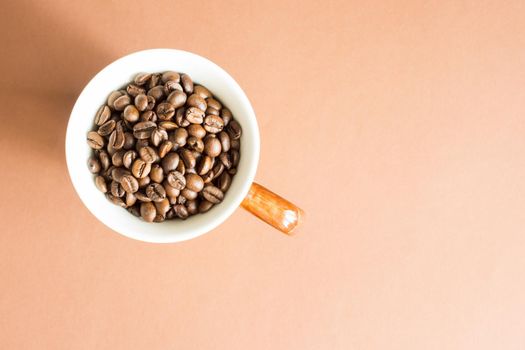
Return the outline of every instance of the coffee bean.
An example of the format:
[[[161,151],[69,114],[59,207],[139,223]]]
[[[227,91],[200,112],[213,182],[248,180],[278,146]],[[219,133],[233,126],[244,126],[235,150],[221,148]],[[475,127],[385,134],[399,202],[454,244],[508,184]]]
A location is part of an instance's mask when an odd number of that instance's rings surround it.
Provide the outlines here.
[[[165,217],[167,220],[171,220],[171,219],[175,218],[175,213],[172,207],[166,214]]]
[[[204,142],[199,138],[193,137],[195,136],[190,136],[187,140],[187,149],[198,152],[199,154],[203,152],[204,148]]]
[[[202,111],[206,111],[207,105],[206,100],[200,96],[196,94],[191,94],[187,99],[187,100],[186,104],[189,106],[198,108],[202,110]]]
[[[186,172],[186,168],[183,161],[179,161],[179,165],[178,163],[176,170],[177,171],[184,175]]]
[[[206,155],[207,156],[203,156],[200,160],[199,165],[197,169],[197,173],[200,175],[203,175],[207,173],[212,169],[214,161],[213,158],[210,157]]]
[[[229,153],[231,154],[232,164],[233,167],[237,167],[239,163],[240,159],[240,155],[239,151],[235,150],[233,150]]]
[[[96,158],[92,156],[88,160],[88,167],[90,172],[94,174],[95,174],[99,173],[101,169],[101,165],[100,161]]]
[[[207,186],[203,188],[202,193],[203,197],[210,202],[215,204],[219,203],[223,200],[224,196],[224,193],[218,188],[212,185],[207,185]]]
[[[113,120],[108,120],[108,121],[99,127],[97,131],[101,136],[107,136],[111,134],[114,130],[116,126],[116,122]]]
[[[150,184],[151,180],[149,176],[146,176],[142,178],[138,178],[137,180],[139,184],[139,188],[144,188],[148,185]]]
[[[207,200],[202,200],[199,204],[198,209],[199,213],[204,213],[208,211],[212,208],[214,204],[211,202]]]
[[[192,152],[188,149],[183,149],[179,151],[179,153],[180,157],[184,163],[185,167],[188,168],[194,168],[196,164],[196,160]]]
[[[173,81],[178,83],[180,81],[180,77],[179,73],[172,71],[167,71],[162,74],[161,79],[162,82],[165,83],[169,81]]]
[[[221,142],[216,138],[209,138],[205,141],[204,146],[204,152],[211,157],[215,157],[218,156],[221,152]]]
[[[183,92],[183,88],[182,87],[178,82],[174,81],[167,81],[164,85],[164,92],[167,96],[168,95],[175,90]]]
[[[116,99],[113,103],[113,106],[115,110],[119,111],[123,111],[127,105],[128,106],[131,102],[131,99],[129,95],[125,94]]]
[[[213,170],[213,169],[202,175],[202,178],[205,184],[211,183],[214,178],[215,178],[215,174]]]
[[[147,96],[147,101],[148,103],[146,108],[147,112],[149,110],[153,110],[154,107],[156,102],[155,98],[152,96]]]
[[[135,97],[140,94],[145,94],[145,89],[142,88],[134,84],[129,84],[126,89],[127,92],[130,96]]]
[[[187,209],[189,215],[193,215],[197,213],[198,213],[198,201],[196,200],[188,200],[185,205]]]
[[[221,148],[223,152],[228,152],[230,149],[230,140],[229,136],[226,132],[222,131],[218,134],[219,139],[221,143]]]
[[[134,136],[138,139],[146,139],[150,138],[151,134],[157,127],[155,123],[151,121],[144,121],[136,124],[133,128],[133,132]]]
[[[138,191],[139,187],[138,180],[137,182],[136,178],[131,175],[124,175],[121,179],[120,183],[125,192],[130,193],[134,193]]]
[[[177,144],[181,147],[182,147],[186,144],[187,136],[188,138],[188,133],[186,129],[184,128],[179,128],[175,130],[172,135],[171,141]]]
[[[158,101],[162,99],[164,95],[164,87],[160,85],[159,85],[150,89],[147,93],[148,96],[152,96],[156,101]]]
[[[106,197],[110,202],[123,208],[126,208],[126,205],[122,199],[113,195],[110,193],[106,193]]]
[[[179,205],[175,205],[174,208],[173,208],[176,215],[183,220],[187,218],[188,218],[189,215],[187,210],[185,206],[181,204],[177,204]]]
[[[179,163],[179,156],[178,154],[174,152],[170,152],[163,159],[162,158],[161,165],[165,173],[168,173],[176,169]]]
[[[95,179],[95,184],[98,190],[104,193],[108,192],[107,191],[107,185],[105,180],[103,176],[97,176]]]
[[[196,174],[186,174],[185,178],[186,182],[186,188],[190,190],[195,192],[199,192],[203,189],[204,185],[203,179],[198,175]]]
[[[99,159],[103,170],[107,170],[109,168],[110,164],[111,163],[110,158],[107,152],[103,150],[102,150],[98,153],[98,157]]]
[[[142,178],[148,176],[151,169],[151,164],[144,161],[144,160],[140,159],[136,159],[133,163],[131,170],[133,175],[137,178]]]
[[[168,183],[167,179],[163,181],[162,184],[165,189],[167,196],[172,197],[176,197],[180,194],[180,190],[175,188]]]
[[[114,103],[116,100],[117,99],[123,95],[123,93],[119,91],[114,91],[110,93],[107,100],[107,104],[110,108],[114,108]]]
[[[158,156],[156,152],[152,147],[147,146],[142,148],[139,151],[140,157],[147,163],[151,163],[155,162],[158,158]]]
[[[181,191],[181,195],[188,200],[193,200],[197,198],[198,197],[198,193],[187,188],[185,188]]]
[[[111,170],[111,178],[117,182],[120,182],[123,176],[131,174],[129,173],[131,172],[127,169],[120,167],[113,167]]]
[[[180,78],[181,80],[181,85],[182,85],[184,90],[187,94],[191,94],[193,91],[193,82],[190,76],[186,74],[182,74]]]
[[[167,98],[167,102],[169,102],[173,107],[177,109],[185,104],[187,100],[187,96],[183,91],[176,89],[169,94]]]
[[[231,140],[231,149],[238,150],[240,149],[240,141],[238,140]]]
[[[150,89],[154,87],[159,85],[160,82],[161,84],[161,74],[154,73],[156,74],[152,74],[148,82],[147,87]]]
[[[219,159],[226,168],[229,169],[232,167],[232,161],[230,156],[229,153],[226,153],[224,152],[220,154]]]
[[[200,139],[204,138],[206,135],[206,130],[199,124],[192,124],[187,127],[188,134],[197,138]]]
[[[164,173],[163,168],[159,165],[157,164],[153,164],[149,175],[152,181],[158,183],[162,183],[162,182],[164,178]]]
[[[167,131],[171,131],[176,129],[177,127],[178,129],[178,125],[172,121],[162,121],[158,123],[159,127]]]
[[[111,116],[111,112],[110,108],[106,105],[104,105],[100,107],[96,114],[95,119],[95,124],[99,126],[103,125],[104,123],[108,121]]]
[[[134,81],[135,84],[141,86],[145,84],[151,78],[151,74],[149,73],[140,73],[135,76]]]
[[[152,201],[156,202],[161,201],[166,198],[166,193],[164,187],[160,184],[156,183],[152,183],[146,187],[146,194]]]
[[[233,116],[230,110],[226,108],[223,108],[221,111],[221,116],[224,122],[224,124],[225,126],[229,124],[229,123],[233,118]]]
[[[208,106],[217,110],[221,110],[222,108],[222,107],[221,103],[217,100],[213,98],[209,97],[211,98],[207,98],[206,101]]]
[[[186,180],[183,174],[177,171],[172,171],[168,173],[167,180],[169,184],[169,185],[178,190],[182,190],[186,185]]]
[[[99,150],[100,148],[101,150],[104,145],[104,141],[103,137],[96,132],[94,131],[90,131],[87,136],[87,142],[89,146],[93,149]]]
[[[176,204],[180,204],[184,205],[187,201],[186,197],[185,197],[181,195],[180,195],[177,197]]]
[[[147,203],[141,203],[140,208],[141,217],[147,222],[153,222],[154,219],[156,215],[156,210],[155,206],[151,203],[149,202],[145,202]]]
[[[139,201],[144,203],[151,202],[151,200],[147,195],[142,192],[138,191],[139,192],[134,193],[135,196]]]
[[[148,100],[147,95],[144,94],[140,94],[135,97],[134,102],[136,109],[141,112],[146,110],[146,109],[148,106]]]
[[[118,150],[120,151],[115,152],[112,157],[112,164],[117,167],[121,167],[123,164],[123,155],[126,153],[122,150]]]
[[[227,130],[233,140],[241,138],[242,130],[239,124],[236,120],[232,120],[228,125]]]
[[[157,116],[155,112],[150,110],[147,110],[140,115],[140,121],[145,122],[149,121],[150,122],[156,122],[157,120]]]
[[[119,131],[117,127],[111,134],[109,138],[108,145],[108,147],[110,147],[114,149],[114,150],[118,150],[122,148],[125,140],[124,133],[121,127]]]
[[[171,141],[167,140],[166,139],[159,147],[159,156],[160,158],[164,158],[166,154],[173,149],[173,144]]]
[[[210,114],[205,117],[204,122],[204,129],[209,132],[214,134],[222,131],[224,126],[224,122],[221,117],[214,115]]]
[[[140,114],[138,109],[133,105],[129,104],[131,105],[126,106],[123,113],[123,116],[125,120],[131,123],[134,123],[138,121],[139,119]]]
[[[168,102],[163,102],[165,103],[161,103],[157,106],[156,111],[158,118],[162,120],[169,120],[173,117],[175,113],[175,109],[173,105],[172,104]]]
[[[203,122],[205,114],[202,110],[196,107],[190,107],[186,110],[185,115],[185,119],[189,122],[193,124],[200,124]]]
[[[219,110],[214,109],[216,108],[208,107],[205,112],[206,115],[214,115],[219,116],[220,114]]]
[[[112,181],[111,184],[110,189],[111,187],[111,194],[116,197],[120,197],[124,196],[125,191],[124,190],[120,184],[116,181]]]
[[[133,148],[135,144],[135,139],[132,133],[128,132],[125,132],[124,135],[125,140],[124,143],[123,147],[125,150],[129,150]]]
[[[193,93],[199,96],[204,99],[210,98],[212,94],[211,93],[208,89],[203,86],[199,85],[194,85],[194,88]]]
[[[164,129],[158,128],[160,129],[155,129],[152,133],[150,138],[153,146],[158,147],[161,142],[165,140],[167,140],[168,136],[167,131]]]
[[[220,176],[223,172],[225,168],[222,162],[217,162],[217,163],[212,170],[213,174],[213,179],[214,179]]]
[[[136,202],[137,201],[137,197],[132,193],[127,192],[125,196],[125,202],[128,207],[129,207],[133,206]]]
[[[223,192],[226,192],[229,188],[231,184],[232,180],[232,177],[227,172],[223,172],[223,174],[218,178],[217,183],[218,188]]]
[[[168,198],[167,200],[166,198],[162,200],[154,203],[157,213],[157,215],[165,216],[166,214],[171,208]]]
[[[182,127],[186,127],[191,124],[190,123],[185,117],[186,109],[185,107],[181,107],[177,109],[175,116],[175,122],[178,126]]]
[[[128,168],[129,169],[136,158],[137,157],[137,153],[135,151],[131,150],[128,150],[123,156],[123,160],[122,160],[124,167]]]

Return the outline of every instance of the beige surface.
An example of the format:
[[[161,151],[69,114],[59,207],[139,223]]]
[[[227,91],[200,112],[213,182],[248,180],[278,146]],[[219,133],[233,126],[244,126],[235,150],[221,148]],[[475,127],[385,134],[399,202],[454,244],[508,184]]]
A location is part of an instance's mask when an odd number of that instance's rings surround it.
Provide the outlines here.
[[[1,181],[0,222],[0,349],[523,349],[525,345],[525,251],[525,73],[525,9],[520,1],[326,1],[154,1],[53,1],[4,1],[0,14],[1,56]],[[154,47],[182,48],[206,56],[228,70],[246,91],[259,117],[262,140],[261,162],[256,180],[301,205],[308,215],[300,234],[292,238],[279,234],[241,210],[212,234],[178,245],[152,245],[126,239],[105,228],[82,206],[67,177],[63,146],[67,116],[82,86],[103,66],[127,52]]]

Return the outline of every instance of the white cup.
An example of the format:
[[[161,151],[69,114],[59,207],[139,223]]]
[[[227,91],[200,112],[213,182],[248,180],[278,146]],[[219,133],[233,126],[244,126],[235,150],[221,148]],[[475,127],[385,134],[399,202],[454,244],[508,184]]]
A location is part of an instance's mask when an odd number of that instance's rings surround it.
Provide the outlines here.
[[[193,53],[171,49],[152,49],[133,53],[118,59],[99,72],[85,87],[78,98],[71,113],[66,133],[66,159],[71,180],[81,200],[96,218],[115,231],[128,237],[143,241],[158,243],[178,242],[196,237],[212,230],[228,218],[248,195],[255,176],[259,158],[260,140],[258,125],[254,111],[246,95],[235,80],[225,71],[214,63]],[[139,72],[162,72],[175,71],[189,74],[195,82],[206,87],[226,106],[230,109],[234,117],[242,127],[240,162],[230,188],[226,193],[223,201],[204,214],[195,215],[186,220],[167,220],[161,223],[148,223],[132,215],[122,208],[110,203],[102,193],[95,186],[93,175],[88,171],[86,163],[91,151],[86,142],[86,135],[93,127],[93,121],[96,111],[106,100],[111,91],[119,89]],[[270,206],[276,203],[270,198]]]

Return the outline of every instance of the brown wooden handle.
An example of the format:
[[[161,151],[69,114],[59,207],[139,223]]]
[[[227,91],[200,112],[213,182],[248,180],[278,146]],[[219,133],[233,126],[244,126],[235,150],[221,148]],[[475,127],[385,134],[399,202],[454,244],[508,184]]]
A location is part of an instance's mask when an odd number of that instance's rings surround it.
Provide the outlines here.
[[[256,183],[253,183],[248,194],[241,204],[242,207],[265,222],[284,233],[291,235],[293,230],[297,227],[302,220],[304,213],[301,209],[285,199],[272,192],[266,188]]]

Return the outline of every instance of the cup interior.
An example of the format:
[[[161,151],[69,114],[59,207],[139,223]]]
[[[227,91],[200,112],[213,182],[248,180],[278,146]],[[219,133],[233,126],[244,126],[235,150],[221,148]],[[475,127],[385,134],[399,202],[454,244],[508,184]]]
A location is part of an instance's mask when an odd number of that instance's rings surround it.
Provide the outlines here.
[[[240,204],[247,194],[254,179],[259,157],[259,131],[254,111],[247,97],[236,81],[224,70],[212,62],[195,54],[175,49],[153,49],[133,53],[117,60],[100,71],[86,86],[78,98],[72,110],[67,129],[66,140],[66,157],[70,178],[79,196],[88,209],[102,222],[115,231],[128,237],[143,241],[158,243],[177,242],[193,238],[210,231],[227,219]],[[223,201],[206,213],[192,216],[186,220],[170,220],[160,223],[147,223],[132,215],[124,209],[110,203],[94,185],[94,177],[87,168],[87,160],[92,152],[86,142],[86,135],[94,126],[93,119],[97,110],[106,100],[109,93],[114,90],[119,89],[133,78],[138,72],[161,72],[169,70],[190,74],[195,83],[204,85],[228,108],[242,127],[243,132],[241,137],[240,162],[230,188],[226,193]]]

